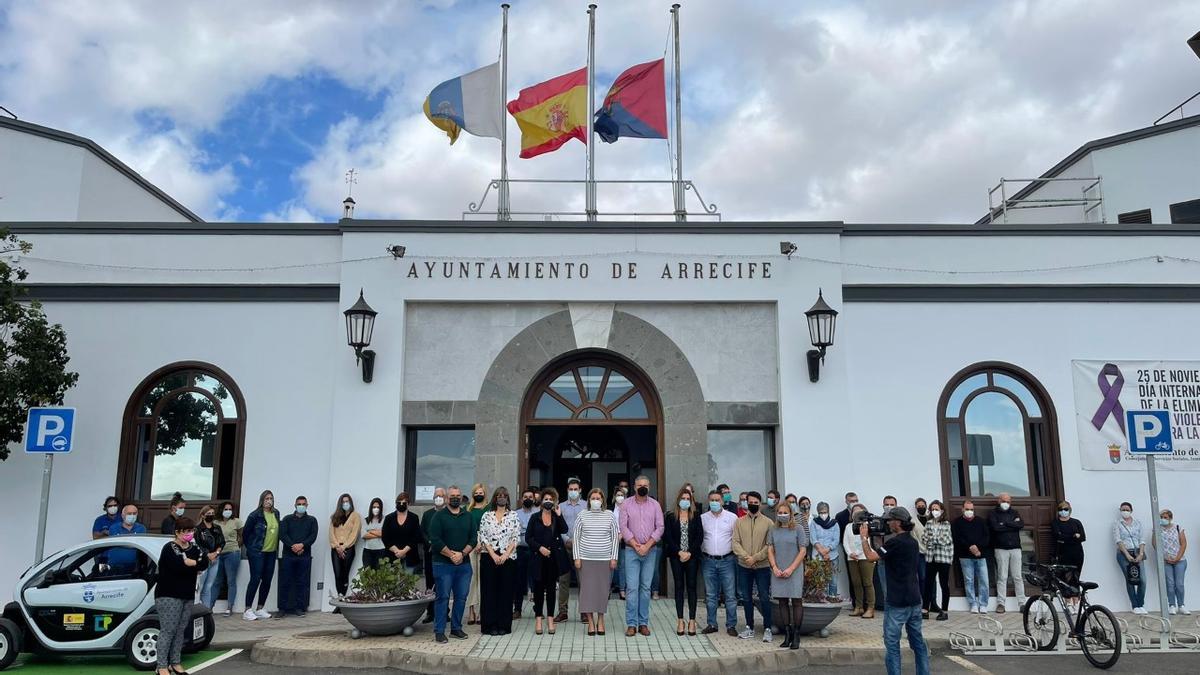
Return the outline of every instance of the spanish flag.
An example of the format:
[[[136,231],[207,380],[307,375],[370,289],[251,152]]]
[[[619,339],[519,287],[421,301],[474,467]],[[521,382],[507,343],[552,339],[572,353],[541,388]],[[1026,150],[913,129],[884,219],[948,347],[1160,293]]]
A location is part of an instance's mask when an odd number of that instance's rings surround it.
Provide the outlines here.
[[[590,113],[587,98],[587,67],[521,90],[517,99],[507,103],[508,112],[515,118],[522,133],[520,158],[530,158],[555,150],[572,138],[576,138],[586,143],[587,117]]]

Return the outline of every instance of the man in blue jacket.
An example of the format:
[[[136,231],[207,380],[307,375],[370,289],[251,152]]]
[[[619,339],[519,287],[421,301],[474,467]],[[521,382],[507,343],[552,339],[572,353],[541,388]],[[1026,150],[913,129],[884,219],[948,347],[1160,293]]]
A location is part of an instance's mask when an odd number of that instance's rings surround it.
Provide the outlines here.
[[[295,501],[295,512],[283,518],[279,528],[281,551],[278,612],[274,618],[280,618],[290,613],[299,616],[304,616],[308,607],[312,556],[312,547],[316,540],[318,532],[318,521],[312,516],[307,514],[308,499],[300,495]]]

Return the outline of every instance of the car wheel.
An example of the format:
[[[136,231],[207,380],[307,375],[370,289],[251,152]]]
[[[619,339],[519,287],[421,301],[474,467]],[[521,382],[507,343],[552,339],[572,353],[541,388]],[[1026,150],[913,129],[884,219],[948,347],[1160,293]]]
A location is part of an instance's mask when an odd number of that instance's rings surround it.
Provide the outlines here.
[[[205,649],[211,642],[215,634],[215,622],[211,614],[207,614],[203,618],[204,634],[200,640],[195,640],[191,638],[191,630],[194,619],[188,623],[189,639],[185,644],[182,650],[185,653],[194,653]]]
[[[155,669],[157,662],[157,652],[160,628],[157,620],[143,620],[131,627],[125,638],[123,651],[129,665],[138,670],[147,671]]]
[[[9,619],[0,618],[0,671],[11,665],[16,659],[21,650],[21,632],[19,626]]]

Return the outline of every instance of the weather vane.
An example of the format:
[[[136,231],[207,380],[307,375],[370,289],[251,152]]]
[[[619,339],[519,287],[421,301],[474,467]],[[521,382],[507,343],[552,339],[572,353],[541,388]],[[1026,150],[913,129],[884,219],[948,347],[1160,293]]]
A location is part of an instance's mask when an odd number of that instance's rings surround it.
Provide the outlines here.
[[[348,196],[352,196],[353,185],[357,183],[356,169],[352,168],[346,172],[345,177],[345,181],[348,186]]]

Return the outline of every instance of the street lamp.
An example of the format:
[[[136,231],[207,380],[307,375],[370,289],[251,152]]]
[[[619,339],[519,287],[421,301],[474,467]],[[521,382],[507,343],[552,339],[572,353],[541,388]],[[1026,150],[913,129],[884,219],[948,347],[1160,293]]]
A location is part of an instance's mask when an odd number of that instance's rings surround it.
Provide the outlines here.
[[[356,357],[356,363],[361,363],[363,383],[370,383],[373,378],[373,369],[376,353],[372,350],[366,349],[371,343],[375,318],[378,314],[365,302],[362,289],[356,303],[344,312],[346,320],[347,340],[349,345],[354,349]]]
[[[819,379],[819,371],[825,355],[827,348],[833,345],[836,322],[838,312],[830,307],[824,300],[820,288],[818,298],[810,310],[805,312],[807,319],[811,343],[816,349],[807,351],[807,359],[810,381],[816,383]]]

